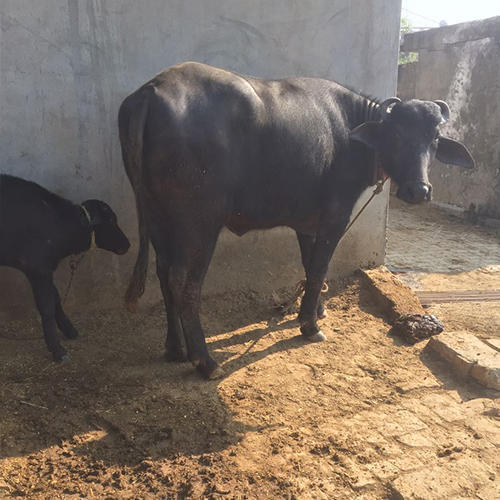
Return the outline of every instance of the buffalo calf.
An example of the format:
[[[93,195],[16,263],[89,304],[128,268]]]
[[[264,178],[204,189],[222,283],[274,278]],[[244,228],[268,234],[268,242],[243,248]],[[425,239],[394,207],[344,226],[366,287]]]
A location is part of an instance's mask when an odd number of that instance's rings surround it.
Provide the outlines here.
[[[119,254],[126,253],[130,245],[128,240],[117,224],[117,217],[107,204],[98,200],[89,200],[77,205],[47,190],[35,183],[7,175],[0,175],[0,265],[16,268],[24,273],[30,282],[38,310],[41,316],[43,332],[46,344],[55,361],[61,361],[67,358],[67,352],[60,344],[57,333],[58,327],[66,338],[72,339],[77,337],[78,333],[64,312],[59,295],[53,281],[53,274],[61,260],[65,257],[87,251],[94,241],[97,247]]]

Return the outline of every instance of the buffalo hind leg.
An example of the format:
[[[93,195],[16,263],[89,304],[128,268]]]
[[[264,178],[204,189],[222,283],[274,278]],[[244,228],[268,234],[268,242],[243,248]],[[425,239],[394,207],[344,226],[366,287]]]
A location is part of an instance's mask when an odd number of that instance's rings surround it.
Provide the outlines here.
[[[315,240],[315,236],[307,235],[302,233],[296,232],[297,237],[301,253],[301,258],[307,280],[309,271],[312,252],[314,247]],[[318,300],[317,315],[318,319],[324,319],[327,315],[321,296]]]
[[[46,344],[53,357],[54,361],[63,361],[68,359],[67,351],[62,347],[58,338],[56,315],[56,297],[54,292],[55,288],[53,281],[52,273],[29,272],[27,276],[32,287],[36,305],[41,317],[43,333]]]
[[[183,362],[187,361],[186,349],[184,340],[184,336],[178,312],[178,308],[174,301],[172,294],[170,291],[168,282],[169,270],[169,266],[166,258],[161,254],[157,254],[157,275],[159,279],[164,300],[167,316],[167,332],[165,344],[165,359],[169,362]]]
[[[176,241],[176,255],[170,264],[168,285],[174,304],[178,307],[189,359],[200,373],[205,377],[211,379],[221,377],[223,372],[214,359],[209,355],[200,319],[201,288],[215,247],[220,228],[210,231],[206,228],[199,228],[199,233],[191,234],[187,237]]]

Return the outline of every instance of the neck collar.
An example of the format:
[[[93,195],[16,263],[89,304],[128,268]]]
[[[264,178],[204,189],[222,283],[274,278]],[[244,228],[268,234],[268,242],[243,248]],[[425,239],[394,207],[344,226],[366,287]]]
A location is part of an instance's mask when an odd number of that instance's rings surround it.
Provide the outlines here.
[[[80,205],[85,215],[89,225],[90,233],[90,245],[89,249],[92,250],[96,248],[95,236],[95,232],[92,225],[91,217],[88,211],[84,205]]]

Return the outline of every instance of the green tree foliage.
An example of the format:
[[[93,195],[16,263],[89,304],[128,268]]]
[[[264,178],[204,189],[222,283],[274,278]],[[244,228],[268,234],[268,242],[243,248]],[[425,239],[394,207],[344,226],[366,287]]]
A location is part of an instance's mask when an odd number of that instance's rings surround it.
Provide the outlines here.
[[[402,65],[418,61],[418,53],[414,52],[399,52],[399,60],[398,65]],[[401,18],[400,33],[400,38],[403,38],[405,34],[411,33],[413,31],[411,23],[407,18],[403,17]]]

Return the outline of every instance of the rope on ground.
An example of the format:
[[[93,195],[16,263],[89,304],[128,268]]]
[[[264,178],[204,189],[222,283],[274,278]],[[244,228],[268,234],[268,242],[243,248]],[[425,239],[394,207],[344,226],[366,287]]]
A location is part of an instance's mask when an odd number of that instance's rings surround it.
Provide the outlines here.
[[[296,303],[297,299],[301,297],[305,291],[306,280],[304,279],[297,282],[295,288],[294,292],[292,293],[291,297],[287,298],[280,297],[277,292],[273,291],[272,294],[272,298],[274,302],[274,308],[283,314],[289,314]],[[325,293],[330,289],[326,281],[322,284],[321,293]]]

